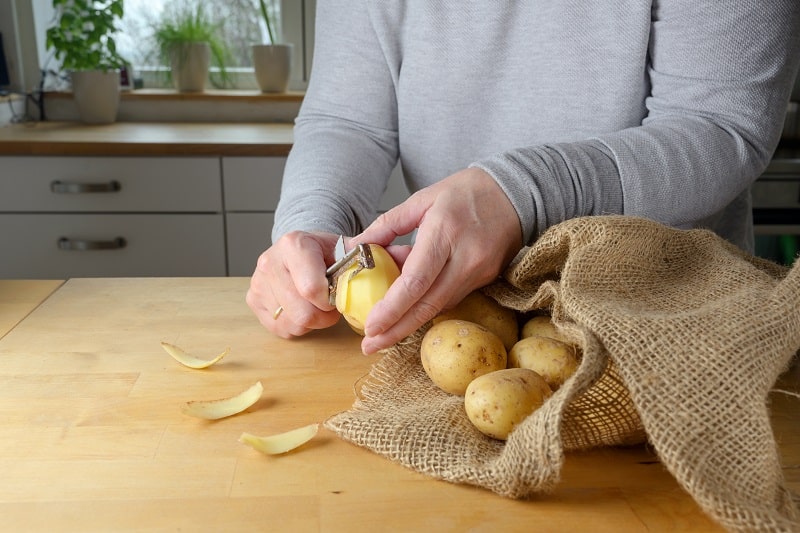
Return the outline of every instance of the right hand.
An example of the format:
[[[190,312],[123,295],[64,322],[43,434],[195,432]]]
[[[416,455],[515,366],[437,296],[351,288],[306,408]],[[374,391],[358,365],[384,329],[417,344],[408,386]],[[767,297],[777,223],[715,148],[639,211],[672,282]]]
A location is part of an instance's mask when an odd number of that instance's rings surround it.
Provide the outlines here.
[[[327,265],[334,263],[334,247],[339,235],[295,231],[285,235],[259,257],[245,300],[264,327],[282,338],[290,338],[302,335],[316,329],[323,329],[334,325],[340,318],[339,312],[329,302],[328,282],[325,273]],[[284,307],[278,319],[273,317],[278,306]]]

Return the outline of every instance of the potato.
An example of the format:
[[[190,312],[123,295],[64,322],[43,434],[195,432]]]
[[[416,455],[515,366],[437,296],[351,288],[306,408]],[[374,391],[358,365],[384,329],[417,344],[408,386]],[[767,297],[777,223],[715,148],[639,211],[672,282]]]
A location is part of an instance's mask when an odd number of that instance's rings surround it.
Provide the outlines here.
[[[422,365],[426,373],[437,386],[446,392],[457,395],[463,395],[470,382],[477,377],[490,372],[505,368],[507,364],[507,353],[499,337],[481,325],[461,320],[446,320],[433,325],[425,334],[421,342],[420,351]]]
[[[507,351],[512,347],[519,337],[519,327],[516,314],[513,310],[505,308],[494,300],[479,291],[474,291],[466,296],[463,300],[452,309],[446,310],[433,319],[433,323],[454,319],[464,320],[482,325],[500,337]]]
[[[538,408],[552,395],[552,391],[542,377],[530,369],[511,368],[496,371],[481,376],[472,381],[467,388],[465,396],[465,410],[469,419],[479,431],[490,437],[504,441],[515,427]]]
[[[536,335],[552,338],[569,344],[572,342],[567,337],[558,331],[552,321],[552,317],[545,315],[540,316],[536,316],[530,319],[523,324],[520,336],[520,339]]]
[[[362,335],[367,316],[375,304],[383,298],[391,285],[400,276],[400,271],[394,260],[382,246],[371,243],[370,248],[375,264],[373,269],[362,269],[356,274],[357,264],[352,265],[338,277],[336,291],[336,308],[355,331]]]
[[[543,377],[552,390],[556,390],[576,371],[578,364],[575,348],[571,345],[554,339],[538,335],[534,335],[522,339],[515,344],[508,355],[508,367],[524,368],[534,370]]]

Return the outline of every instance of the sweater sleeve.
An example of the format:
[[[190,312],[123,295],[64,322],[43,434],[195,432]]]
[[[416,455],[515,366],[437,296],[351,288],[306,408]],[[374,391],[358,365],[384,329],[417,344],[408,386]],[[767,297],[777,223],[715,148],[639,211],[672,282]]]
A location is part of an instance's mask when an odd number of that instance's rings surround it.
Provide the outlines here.
[[[294,145],[289,155],[283,178],[281,196],[276,212],[276,221],[272,232],[273,241],[291,230],[322,231],[351,235],[358,233],[376,217],[376,208],[398,158],[397,137],[397,110],[394,78],[388,68],[383,48],[371,23],[369,11],[362,0],[317,0],[313,75],[294,126]]]
[[[657,0],[653,4],[649,54],[647,64],[650,92],[646,100],[647,115],[641,125],[578,142],[524,148],[494,155],[473,164],[489,172],[508,194],[520,217],[526,242],[530,242],[547,227],[573,216],[614,213],[645,216],[675,227],[697,227],[737,200],[766,167],[779,139],[791,87],[800,59],[800,3],[796,0],[701,2],[694,0]]]

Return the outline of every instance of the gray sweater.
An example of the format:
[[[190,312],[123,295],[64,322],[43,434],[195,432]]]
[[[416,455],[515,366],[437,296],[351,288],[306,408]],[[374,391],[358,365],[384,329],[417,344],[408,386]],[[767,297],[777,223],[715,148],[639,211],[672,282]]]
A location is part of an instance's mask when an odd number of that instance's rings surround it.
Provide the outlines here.
[[[605,214],[641,215],[679,228],[707,227],[745,249],[753,249],[750,185],[765,168],[779,140],[792,83],[800,61],[800,0],[789,0],[318,0],[313,70],[308,90],[295,125],[295,143],[288,160],[272,240],[292,230],[321,230],[353,236],[371,222],[392,168],[400,161],[408,189],[416,191],[470,165],[485,169],[505,191],[519,215],[525,243],[530,243],[548,227],[571,217]]]

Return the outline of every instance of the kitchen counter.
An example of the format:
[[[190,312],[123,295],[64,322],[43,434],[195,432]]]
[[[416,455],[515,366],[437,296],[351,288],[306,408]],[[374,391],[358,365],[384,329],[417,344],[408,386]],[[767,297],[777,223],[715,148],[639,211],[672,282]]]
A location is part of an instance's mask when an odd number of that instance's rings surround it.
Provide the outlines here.
[[[107,125],[88,125],[76,122],[31,122],[0,127],[0,155],[120,156],[199,155],[230,156],[287,156],[293,141],[293,124],[237,123],[153,123],[119,122]]]
[[[266,456],[236,441],[243,431],[265,436],[323,420],[353,404],[353,386],[376,359],[359,353],[359,338],[344,324],[291,341],[276,338],[259,324],[244,302],[247,278],[142,278],[86,279],[72,278],[44,298],[55,285],[18,285],[30,302],[44,301],[19,311],[24,318],[0,340],[0,440],[0,515],[8,531],[338,531],[669,531],[720,531],[672,478],[649,447],[608,448],[567,455],[561,481],[553,493],[525,501],[513,501],[484,490],[431,479],[342,440],[325,429],[303,447],[282,456]],[[771,394],[773,422],[791,489],[800,491],[800,423],[797,398],[778,392]],[[232,396],[259,380],[265,385],[262,400],[243,414],[213,422],[194,419],[180,413],[183,402]],[[161,349],[160,341],[172,342],[199,356],[210,357],[230,346],[231,352],[218,364],[204,371],[182,367]],[[781,389],[800,391],[800,375],[793,369],[782,378]]]

